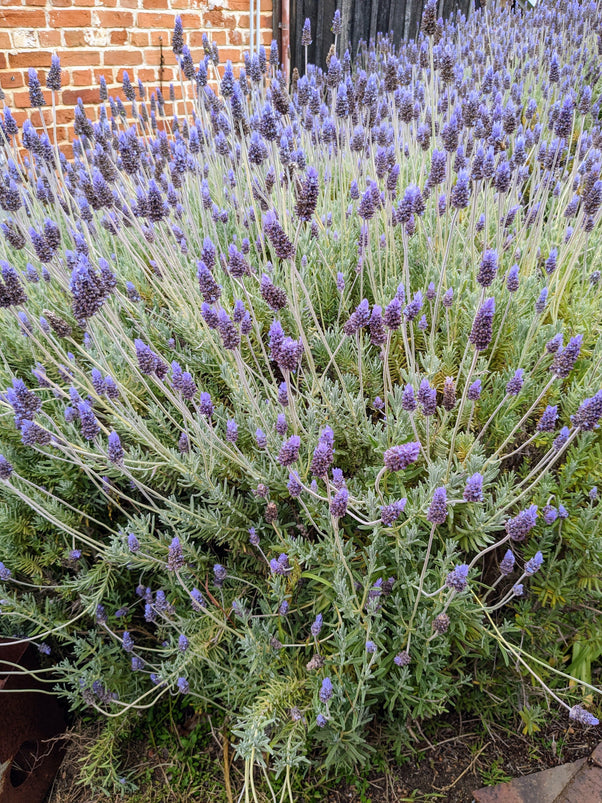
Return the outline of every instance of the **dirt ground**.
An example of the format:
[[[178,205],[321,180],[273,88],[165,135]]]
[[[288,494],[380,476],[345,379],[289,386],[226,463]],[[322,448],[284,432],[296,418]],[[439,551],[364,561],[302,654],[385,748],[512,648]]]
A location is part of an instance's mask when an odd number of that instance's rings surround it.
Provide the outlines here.
[[[403,757],[401,766],[391,763],[387,771],[373,772],[353,783],[342,785],[338,782],[322,786],[323,794],[316,789],[317,779],[307,778],[302,787],[310,792],[297,791],[295,800],[315,802],[320,799],[329,803],[438,803],[471,803],[474,789],[504,781],[588,756],[601,739],[599,728],[573,728],[564,718],[553,721],[533,737],[528,737],[499,725],[485,729],[480,720],[463,720],[451,715],[439,731],[437,742],[431,742],[419,735],[415,755]],[[157,749],[145,743],[133,741],[128,747],[127,762],[134,769],[144,766],[147,776],[137,792],[115,799],[130,803],[214,803],[230,800],[224,789],[223,771],[212,778],[206,775],[200,783],[191,782],[190,792],[173,790],[172,773],[190,771],[190,767],[179,767],[165,747]],[[84,746],[93,742],[94,734],[79,730],[75,732],[47,803],[100,803],[109,799],[103,795],[94,795],[77,783],[79,775],[79,757]],[[209,746],[207,758],[213,762],[213,772],[224,764],[221,749],[215,744]],[[236,764],[231,764],[230,775],[234,802],[242,773]]]

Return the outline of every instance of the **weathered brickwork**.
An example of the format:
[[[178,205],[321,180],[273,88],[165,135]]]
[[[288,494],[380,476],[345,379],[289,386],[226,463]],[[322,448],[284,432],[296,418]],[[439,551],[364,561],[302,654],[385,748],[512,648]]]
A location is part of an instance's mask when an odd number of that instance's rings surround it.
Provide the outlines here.
[[[249,0],[0,0],[0,83],[8,104],[19,124],[28,114],[37,127],[41,122],[38,111],[30,110],[27,83],[28,67],[37,68],[42,86],[54,52],[60,57],[62,71],[62,90],[57,94],[56,121],[57,140],[63,145],[72,137],[73,106],[81,97],[89,117],[94,118],[99,100],[98,84],[100,76],[104,76],[110,94],[125,100],[121,88],[123,69],[127,70],[132,84],[140,79],[151,88],[161,83],[165,97],[169,97],[169,84],[173,81],[176,98],[181,96],[175,57],[171,48],[171,36],[176,15],[181,14],[185,37],[196,65],[203,58],[202,35],[204,31],[220,48],[220,70],[228,59],[238,68],[250,43]],[[261,0],[260,13],[261,41],[267,48],[272,40],[272,0]],[[44,90],[47,105],[43,110],[51,139],[53,135],[51,120],[51,92]]]

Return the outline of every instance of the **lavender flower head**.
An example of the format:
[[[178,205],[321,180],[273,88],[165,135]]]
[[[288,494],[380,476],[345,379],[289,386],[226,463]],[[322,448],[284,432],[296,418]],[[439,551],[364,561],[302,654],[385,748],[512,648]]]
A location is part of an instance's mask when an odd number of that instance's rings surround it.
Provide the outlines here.
[[[168,551],[167,570],[174,572],[182,568],[185,564],[185,560],[180,540],[178,537],[174,537],[169,546]]]
[[[300,437],[296,435],[292,435],[282,446],[278,456],[278,462],[283,466],[288,466],[297,461],[299,456],[299,452],[301,441]]]
[[[514,571],[515,561],[515,556],[511,550],[507,550],[504,557],[500,563],[499,568],[501,574],[506,576],[510,574]]]
[[[471,384],[468,390],[467,394],[467,398],[471,401],[476,401],[480,398],[482,387],[481,380],[477,380]]]
[[[544,562],[542,553],[539,550],[525,565],[524,573],[529,576],[537,572]]]
[[[427,513],[427,520],[434,525],[437,525],[445,523],[448,513],[446,488],[442,486],[434,490],[433,497]]]
[[[467,502],[479,502],[483,500],[483,475],[477,472],[470,477],[467,482],[463,494],[463,499]]]
[[[519,287],[519,268],[517,264],[515,264],[509,269],[506,279],[506,286],[509,292],[513,293],[517,291]]]
[[[468,586],[468,576],[469,568],[468,564],[462,564],[456,566],[446,577],[445,585],[449,588],[459,592],[463,591]]]
[[[51,60],[51,65],[46,76],[46,87],[53,91],[60,91],[61,87],[61,69],[59,57],[55,54],[53,54]]]
[[[391,526],[399,517],[405,508],[407,501],[406,497],[388,505],[382,506],[380,510],[381,516],[381,521],[384,526]]]
[[[331,680],[329,677],[325,677],[322,682],[321,687],[319,694],[319,698],[322,703],[326,703],[332,698],[333,694],[333,688]]]
[[[570,430],[565,425],[560,431],[557,437],[554,439],[552,447],[555,451],[559,451],[567,442],[570,434]]]
[[[523,541],[536,524],[538,505],[531,505],[530,507],[520,512],[514,517],[506,521],[505,528],[508,535],[513,541]]]
[[[600,724],[598,719],[590,713],[585,710],[581,705],[574,705],[569,712],[569,718],[576,722],[585,726],[596,726]]]
[[[414,392],[412,385],[407,384],[404,389],[402,393],[402,407],[405,411],[409,412],[413,412],[416,408],[417,404]]]
[[[28,85],[30,101],[31,108],[40,108],[47,104],[46,103],[41,88],[37,72],[34,68],[30,67],[28,71]]]
[[[523,376],[525,371],[522,369],[518,369],[513,376],[508,382],[506,386],[506,391],[507,395],[513,396],[517,396],[520,392],[523,386],[524,382]]]
[[[408,466],[417,461],[420,454],[421,446],[419,442],[410,442],[402,445],[392,447],[386,451],[383,456],[384,465],[388,471],[394,472],[406,469]]]
[[[301,39],[301,44],[303,47],[307,47],[312,44],[311,27],[311,22],[309,18],[306,18],[303,25]]]
[[[331,515],[335,518],[341,518],[346,515],[349,494],[345,486],[336,491],[336,493],[331,501],[330,508]]]
[[[495,298],[489,297],[483,304],[478,311],[474,319],[469,339],[477,351],[483,351],[487,349],[491,341],[493,332],[492,326],[495,309]]]
[[[558,417],[558,405],[548,405],[544,411],[537,425],[537,430],[541,432],[550,432],[554,431]]]
[[[497,251],[488,248],[485,252],[482,258],[477,276],[477,282],[483,287],[489,287],[493,282],[496,276],[498,267],[498,260]]]
[[[559,347],[554,360],[549,370],[560,378],[567,378],[572,370],[578,358],[580,353],[583,336],[579,334],[573,337],[569,342],[565,348]]]

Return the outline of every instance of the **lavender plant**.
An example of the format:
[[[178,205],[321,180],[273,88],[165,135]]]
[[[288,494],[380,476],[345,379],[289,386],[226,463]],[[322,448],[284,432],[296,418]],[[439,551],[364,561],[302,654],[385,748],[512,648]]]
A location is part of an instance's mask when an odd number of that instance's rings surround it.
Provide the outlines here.
[[[317,748],[326,766],[365,761],[371,721],[377,717],[393,734],[415,719],[433,717],[482,688],[481,704],[516,673],[579,724],[598,724],[584,704],[599,706],[590,668],[573,677],[558,668],[569,645],[601,636],[595,614],[600,598],[600,519],[595,486],[600,484],[602,393],[601,299],[599,278],[602,147],[598,17],[595,3],[544,4],[520,17],[500,8],[442,22],[429,2],[420,36],[396,49],[386,36],[352,56],[334,49],[325,71],[311,65],[290,87],[278,67],[277,47],[249,58],[238,79],[207,38],[205,59],[195,68],[178,18],[172,47],[181,65],[181,97],[168,120],[163,96],[123,79],[124,102],[101,86],[100,119],[93,123],[78,103],[71,161],[26,122],[20,131],[7,108],[3,116],[1,339],[2,626],[5,635],[39,644],[71,704],[116,717],[153,706],[168,695],[184,695],[202,709],[225,711],[246,769],[245,794],[255,796],[255,767],[285,779],[281,798],[292,797],[290,778]],[[46,126],[41,82],[31,73],[32,105]],[[48,89],[60,91],[60,63],[55,59]],[[494,668],[496,650],[515,668]]]

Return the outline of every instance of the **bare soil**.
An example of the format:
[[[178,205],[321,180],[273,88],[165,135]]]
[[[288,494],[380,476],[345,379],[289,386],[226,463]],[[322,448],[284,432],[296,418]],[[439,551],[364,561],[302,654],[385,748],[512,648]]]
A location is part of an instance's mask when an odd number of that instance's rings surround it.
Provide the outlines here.
[[[485,727],[479,719],[463,720],[451,714],[442,724],[435,742],[417,734],[415,753],[403,757],[401,767],[392,761],[386,771],[374,772],[351,783],[343,784],[333,781],[317,788],[319,778],[310,775],[296,792],[295,800],[331,803],[407,803],[471,803],[475,789],[587,757],[601,740],[599,729],[574,728],[564,719],[553,720],[532,738],[498,725]],[[180,766],[181,754],[174,757],[166,747],[157,748],[148,742],[133,741],[127,745],[125,771],[144,770],[144,779],[136,792],[117,798],[125,803],[215,803],[229,800],[224,788],[223,755],[219,739],[214,739],[202,748],[213,770],[202,778],[191,777],[190,789],[173,788],[173,773],[191,772],[190,766]],[[94,794],[80,784],[81,756],[94,741],[96,732],[92,729],[73,729],[65,759],[46,803],[105,803],[106,795]],[[234,802],[242,777],[241,768],[230,764],[230,780]],[[190,723],[179,727],[182,736],[190,734]]]

